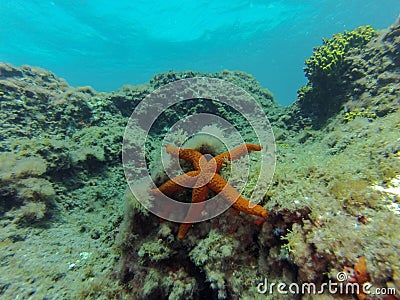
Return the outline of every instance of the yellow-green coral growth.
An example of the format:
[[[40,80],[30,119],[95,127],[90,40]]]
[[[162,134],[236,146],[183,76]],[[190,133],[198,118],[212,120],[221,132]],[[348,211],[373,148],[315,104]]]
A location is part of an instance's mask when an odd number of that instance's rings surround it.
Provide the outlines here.
[[[363,46],[370,41],[375,34],[375,30],[371,26],[367,25],[368,26],[361,26],[351,31],[344,31],[344,33],[335,33],[331,39],[323,39],[323,45],[318,47],[314,48],[313,55],[305,61],[306,66],[305,69],[306,75],[309,79],[311,81],[321,76],[328,77],[334,76],[342,64],[343,60],[350,49]]]

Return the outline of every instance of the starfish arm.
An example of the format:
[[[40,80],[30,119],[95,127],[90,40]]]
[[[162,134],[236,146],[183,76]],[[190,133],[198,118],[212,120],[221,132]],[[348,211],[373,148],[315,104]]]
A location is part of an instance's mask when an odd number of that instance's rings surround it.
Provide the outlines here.
[[[177,158],[192,162],[195,169],[198,170],[200,169],[199,164],[199,160],[202,156],[203,155],[199,152],[195,150],[178,148],[170,145],[166,145],[166,151],[173,156]]]
[[[173,178],[169,180],[163,184],[159,187],[151,190],[150,192],[152,195],[156,195],[161,192],[162,193],[166,195],[171,195],[184,189],[189,186],[194,186],[197,180],[196,176],[200,174],[200,170],[195,170],[197,171],[191,171]]]
[[[183,239],[193,223],[189,223],[192,221],[198,218],[204,206],[204,203],[203,205],[191,206],[190,207],[186,216],[184,223],[181,224],[178,233],[178,237],[179,239]],[[198,188],[194,188],[192,192],[192,203],[201,203],[205,201],[209,190],[207,186],[203,186]]]
[[[226,160],[231,161],[237,159],[246,154],[252,151],[259,151],[263,148],[262,147],[261,145],[249,144],[246,144],[238,146],[230,151],[225,152],[216,156],[215,159],[217,163],[217,171],[219,171],[225,161]]]
[[[185,236],[187,232],[190,228],[192,225],[192,223],[182,223],[179,228],[178,235],[178,239],[183,239]]]
[[[232,203],[233,207],[245,213],[263,217],[265,218],[268,215],[266,211],[262,206],[253,204],[244,198],[228,183],[218,174],[215,174],[212,179],[207,186],[216,193],[221,195],[224,199]]]

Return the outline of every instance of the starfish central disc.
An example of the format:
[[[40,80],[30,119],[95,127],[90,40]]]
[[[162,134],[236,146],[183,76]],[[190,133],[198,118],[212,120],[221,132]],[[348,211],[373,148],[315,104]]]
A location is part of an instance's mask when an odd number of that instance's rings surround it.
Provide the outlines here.
[[[215,160],[211,155],[207,154],[206,155],[202,155],[199,160],[199,163],[200,173],[198,176],[198,178],[194,188],[199,187],[201,187],[208,184],[212,179],[214,175],[217,171],[217,164]]]

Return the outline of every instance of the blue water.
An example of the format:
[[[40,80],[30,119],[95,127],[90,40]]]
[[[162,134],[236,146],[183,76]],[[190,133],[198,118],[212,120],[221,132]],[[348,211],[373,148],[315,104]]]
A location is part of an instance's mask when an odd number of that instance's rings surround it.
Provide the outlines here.
[[[148,81],[154,73],[172,70],[179,71],[188,69],[211,72],[225,69],[246,71],[256,76],[263,86],[271,90],[281,104],[286,105],[294,101],[297,89],[306,82],[302,69],[304,61],[312,52],[312,48],[321,44],[321,37],[329,37],[334,33],[362,25],[369,24],[376,28],[384,28],[392,24],[400,11],[400,0],[303,0],[259,1],[232,0],[218,1],[184,0],[114,0],[0,0],[0,60],[17,65],[26,64],[39,66],[49,69],[65,79],[72,85],[90,85],[100,91],[111,91],[126,83],[136,84]]]

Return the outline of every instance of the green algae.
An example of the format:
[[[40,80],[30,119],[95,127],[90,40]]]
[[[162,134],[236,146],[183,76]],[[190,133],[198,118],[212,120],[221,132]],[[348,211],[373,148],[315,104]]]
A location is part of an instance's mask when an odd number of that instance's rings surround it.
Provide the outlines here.
[[[345,55],[336,55],[337,63],[321,58],[335,45],[350,37],[350,33],[335,35],[332,41],[326,40],[309,66],[320,70],[308,75],[331,77],[341,73],[345,85],[327,98],[316,92],[311,101],[305,100],[314,86],[307,86],[299,91],[298,101],[289,108],[279,108],[270,92],[262,88],[251,75],[239,72],[224,71],[212,74],[192,72],[171,72],[155,75],[150,83],[139,87],[126,86],[110,94],[98,93],[89,87],[72,88],[49,72],[28,67],[17,68],[7,65],[0,65],[11,76],[1,81],[2,117],[4,121],[4,134],[0,143],[0,207],[4,217],[1,221],[2,231],[0,238],[2,273],[7,275],[1,288],[4,297],[47,297],[51,295],[70,298],[123,299],[129,297],[183,299],[225,299],[239,297],[243,299],[291,299],[289,295],[259,295],[255,287],[266,278],[271,281],[291,283],[312,282],[318,283],[335,280],[337,272],[354,265],[359,256],[365,256],[372,284],[377,287],[398,286],[400,265],[398,261],[399,231],[398,198],[388,192],[398,176],[400,168],[398,131],[400,127],[398,105],[398,61],[395,54],[399,46],[394,37],[399,31],[395,28],[364,45],[367,39],[357,40],[357,33],[353,41],[361,43],[357,53],[344,42]],[[263,224],[254,224],[255,218],[244,214],[234,215],[230,209],[216,218],[193,226],[185,240],[177,240],[176,235],[179,224],[159,220],[147,212],[131,192],[127,189],[120,161],[123,129],[130,112],[149,92],[166,83],[199,75],[225,79],[244,88],[266,109],[277,137],[277,166],[271,187],[265,182],[257,192],[270,215]],[[166,180],[159,163],[160,135],[149,138],[148,163],[157,184]],[[255,152],[250,162],[252,172],[242,194],[246,196],[252,194],[258,174],[258,160]],[[223,107],[216,107],[220,112],[241,125],[243,136],[250,138],[243,123]],[[332,111],[312,106],[313,100],[320,106],[331,100],[336,105]],[[236,184],[241,179],[227,169],[222,172]],[[173,144],[186,138],[184,131],[173,137]],[[309,115],[310,110],[317,114],[324,112],[323,122]],[[171,111],[169,117],[178,117],[179,111]],[[23,109],[27,112],[24,117],[16,113]],[[21,98],[17,88],[27,91]],[[365,64],[365,56],[371,60],[370,66]],[[190,193],[182,195],[190,202]],[[82,253],[91,253],[84,259]],[[130,141],[134,146],[134,135]]]

